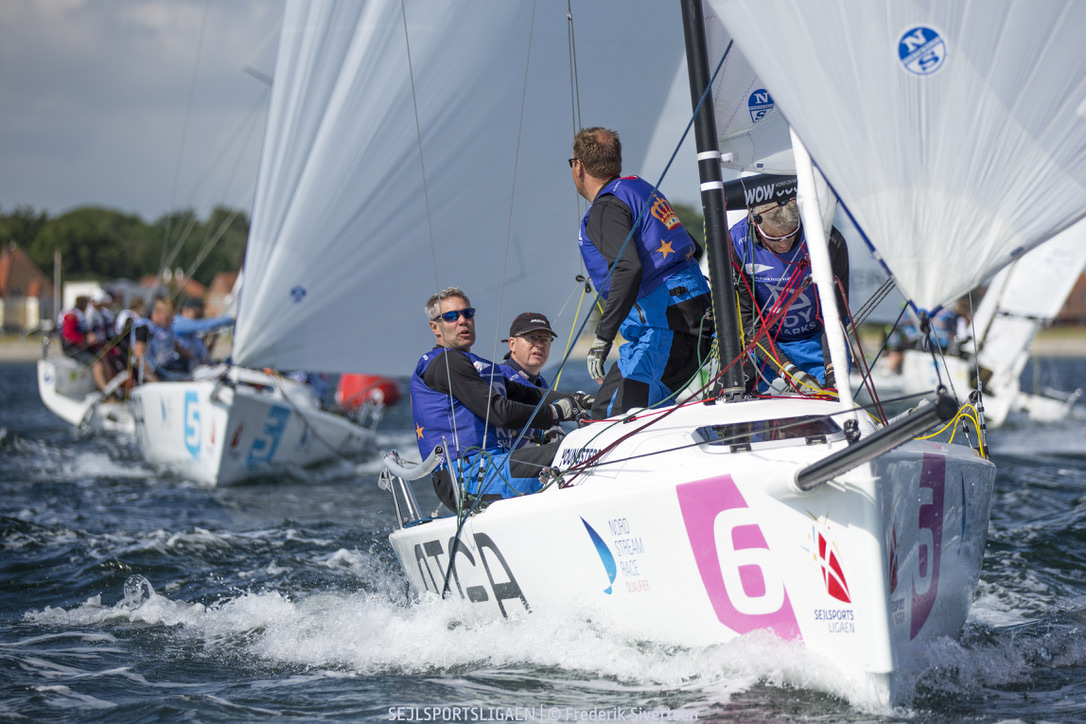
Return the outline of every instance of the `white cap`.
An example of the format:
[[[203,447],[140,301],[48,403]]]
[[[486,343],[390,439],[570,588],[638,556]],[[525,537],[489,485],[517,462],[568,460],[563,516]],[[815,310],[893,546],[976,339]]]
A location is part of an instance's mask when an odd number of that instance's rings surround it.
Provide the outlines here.
[[[94,291],[91,297],[91,301],[97,304],[112,302],[112,296],[100,288]]]

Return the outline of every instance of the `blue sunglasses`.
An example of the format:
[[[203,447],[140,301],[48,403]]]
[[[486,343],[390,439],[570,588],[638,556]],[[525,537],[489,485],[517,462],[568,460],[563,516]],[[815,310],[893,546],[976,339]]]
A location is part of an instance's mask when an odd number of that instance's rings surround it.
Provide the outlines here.
[[[468,308],[461,310],[449,311],[432,318],[432,322],[441,319],[448,323],[454,323],[461,315],[467,320],[473,319],[476,310],[473,308]]]

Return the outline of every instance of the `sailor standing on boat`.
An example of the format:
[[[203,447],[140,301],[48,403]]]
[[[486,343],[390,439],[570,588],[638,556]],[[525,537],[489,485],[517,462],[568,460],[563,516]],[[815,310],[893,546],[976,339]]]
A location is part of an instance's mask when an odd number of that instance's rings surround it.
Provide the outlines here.
[[[574,398],[507,379],[497,365],[470,352],[475,340],[474,311],[464,291],[452,286],[432,296],[425,307],[436,346],[420,358],[411,380],[412,412],[420,455],[426,459],[437,445],[443,445],[466,494],[489,500],[531,493],[540,490],[539,471],[551,465],[559,444],[529,446],[510,452],[512,443],[527,424],[545,427],[573,419],[581,410]],[[447,468],[434,475],[435,492],[451,510],[458,509]]]
[[[665,401],[687,385],[709,353],[713,326],[705,317],[711,302],[708,285],[696,262],[698,247],[679,220],[668,201],[647,182],[635,176],[621,177],[621,144],[617,132],[595,126],[576,133],[570,167],[576,190],[591,204],[580,226],[579,247],[594,288],[606,302],[587,360],[590,375],[603,385],[596,396],[591,416],[600,419]],[[605,360],[618,333],[628,341],[620,348],[618,362],[605,374]]]
[[[778,376],[792,389],[802,394],[816,394],[836,386],[832,363],[824,364],[830,357],[815,286],[809,283],[810,259],[796,201],[792,198],[754,206],[746,217],[730,229],[734,261],[740,277],[736,284],[745,345],[758,338],[752,353],[757,369],[756,375],[748,380],[748,387],[764,393]],[[844,321],[847,309],[849,262],[847,245],[839,231],[833,227],[828,242],[832,271],[837,285],[838,305]],[[761,333],[768,325],[768,334]]]

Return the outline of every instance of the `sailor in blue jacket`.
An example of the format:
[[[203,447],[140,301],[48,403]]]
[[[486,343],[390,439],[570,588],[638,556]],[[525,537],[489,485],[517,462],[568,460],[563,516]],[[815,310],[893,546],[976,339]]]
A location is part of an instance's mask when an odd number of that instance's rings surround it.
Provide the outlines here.
[[[438,445],[442,445],[465,494],[488,500],[536,492],[542,487],[538,478],[542,469],[551,465],[559,444],[531,445],[510,452],[521,429],[527,426],[548,428],[557,423],[575,419],[581,410],[573,396],[559,394],[506,378],[499,366],[470,352],[475,340],[474,311],[464,291],[452,286],[432,296],[425,308],[437,346],[421,356],[410,382],[412,412],[420,455],[425,459]],[[448,468],[433,476],[436,493],[451,510],[458,508]]]
[[[589,277],[605,304],[587,360],[590,375],[600,383],[591,417],[600,419],[669,400],[689,383],[709,354],[713,328],[706,314],[711,302],[709,288],[696,262],[700,249],[679,220],[666,198],[637,176],[621,177],[621,144],[617,132],[595,126],[576,133],[570,167],[576,191],[592,204],[581,223],[579,246]],[[605,374],[605,360],[618,333],[627,341],[620,349],[618,362]]]
[[[737,290],[744,345],[758,338],[752,351],[756,372],[748,366],[748,389],[765,392],[778,376],[793,390],[802,394],[816,394],[837,386],[832,364],[828,365],[829,353],[824,333],[825,325],[815,286],[809,283],[810,259],[796,201],[794,197],[753,207],[746,217],[730,229],[733,251],[733,263],[740,269]],[[848,250],[842,235],[834,227],[829,236],[829,251],[837,292],[837,302],[843,320],[846,314],[849,272]]]

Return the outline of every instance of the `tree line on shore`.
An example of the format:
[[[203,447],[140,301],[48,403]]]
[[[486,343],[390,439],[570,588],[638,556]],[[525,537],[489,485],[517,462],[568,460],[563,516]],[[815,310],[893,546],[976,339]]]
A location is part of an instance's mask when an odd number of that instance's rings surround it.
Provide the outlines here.
[[[193,210],[183,210],[164,215],[152,223],[147,223],[139,216],[103,207],[83,206],[56,216],[21,204],[10,212],[0,208],[0,244],[16,243],[42,271],[52,277],[55,253],[60,252],[62,278],[107,281],[121,278],[138,279],[149,274],[157,274],[161,268],[183,269],[188,276],[207,286],[218,272],[235,272],[241,267],[249,230],[249,217],[243,212],[223,207],[216,207],[206,219],[200,219]]]
[[[249,230],[249,219],[246,213],[224,207],[216,207],[206,220],[200,220],[193,210],[174,211],[149,224],[140,217],[113,209],[91,206],[79,207],[56,217],[23,204],[8,213],[0,207],[0,244],[16,243],[43,272],[52,276],[55,252],[61,252],[61,278],[96,280],[105,282],[121,278],[136,279],[159,272],[161,268],[183,269],[188,276],[207,286],[218,272],[233,272],[241,269]],[[703,227],[701,214],[691,206],[674,203],[673,208],[693,237],[702,244]]]

